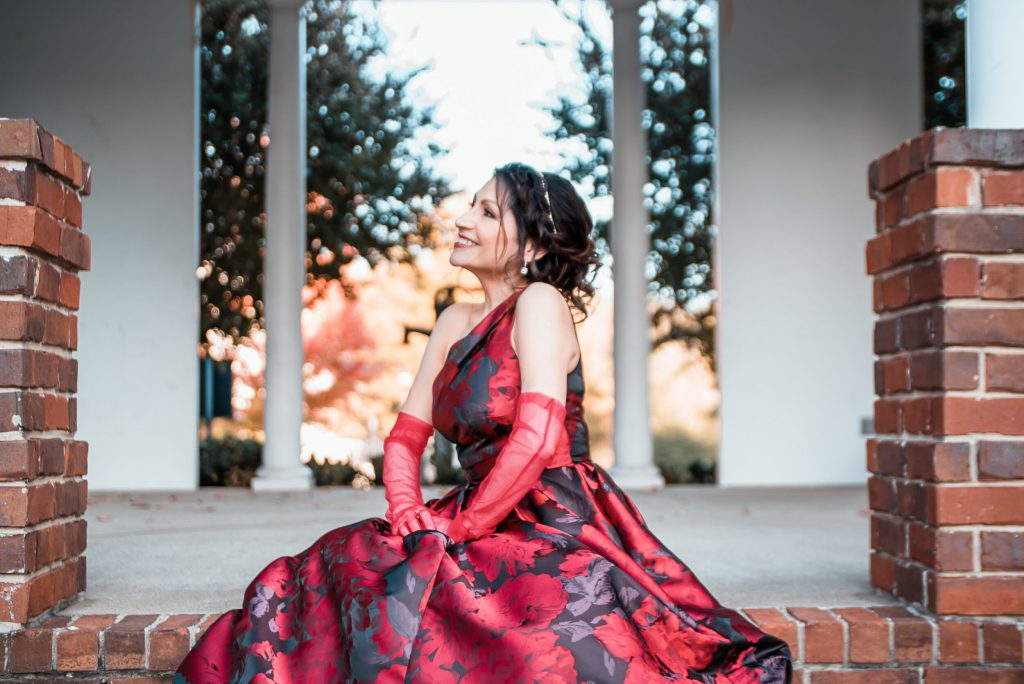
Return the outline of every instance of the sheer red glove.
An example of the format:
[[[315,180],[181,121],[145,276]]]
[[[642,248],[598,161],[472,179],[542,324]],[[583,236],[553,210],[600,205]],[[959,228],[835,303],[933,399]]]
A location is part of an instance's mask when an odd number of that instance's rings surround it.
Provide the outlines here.
[[[457,513],[445,532],[455,543],[477,538],[494,530],[537,481],[542,471],[549,467],[571,463],[569,438],[565,427],[566,405],[543,392],[529,391],[520,394],[512,430],[507,443],[498,455],[492,469],[485,475],[467,507]]]
[[[423,525],[416,524],[413,520],[428,517],[429,511],[423,504],[420,482],[420,470],[422,454],[433,431],[431,424],[407,412],[400,411],[395,424],[384,443],[384,453],[382,475],[385,487],[385,496],[389,505],[385,516],[394,531],[413,531],[408,526],[415,525],[414,529],[422,529]]]

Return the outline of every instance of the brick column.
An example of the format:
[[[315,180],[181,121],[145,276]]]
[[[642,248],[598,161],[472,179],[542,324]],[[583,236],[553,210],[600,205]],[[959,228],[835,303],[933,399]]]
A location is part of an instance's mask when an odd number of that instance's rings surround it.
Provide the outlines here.
[[[77,346],[77,315],[80,287],[78,272],[90,268],[90,240],[82,231],[82,196],[90,193],[90,166],[64,142],[29,119],[0,119],[0,629],[27,624],[50,609],[72,603],[85,588],[86,504],[87,443],[73,439],[76,428],[77,361],[72,355]]]
[[[866,245],[867,272],[873,276],[875,379],[875,433],[867,442],[871,520],[871,584],[941,615],[1024,616],[1024,130],[952,129],[937,127],[907,141],[869,165],[869,193],[877,204],[877,234]]]

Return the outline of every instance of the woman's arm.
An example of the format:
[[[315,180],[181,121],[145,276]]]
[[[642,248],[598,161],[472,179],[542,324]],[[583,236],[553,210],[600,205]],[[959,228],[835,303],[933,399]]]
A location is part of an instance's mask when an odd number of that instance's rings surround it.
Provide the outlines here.
[[[450,340],[454,340],[464,317],[461,302],[447,306],[440,314],[430,335],[414,380],[400,411],[408,413],[426,422],[432,422],[433,394],[433,383],[445,360],[450,346]]]
[[[446,340],[452,339],[451,329],[453,320],[458,318],[449,311],[455,307],[450,306],[441,313],[430,335],[411,389],[400,410],[394,426],[384,442],[383,478],[388,508],[385,516],[396,533],[404,535],[420,529],[437,529],[433,513],[423,505],[420,483],[420,468],[422,453],[433,431],[432,418],[432,384],[443,364],[448,348]]]
[[[521,392],[538,391],[559,399],[564,405],[567,397],[567,376],[569,363],[576,353],[575,323],[568,305],[560,292],[551,284],[538,282],[530,284],[516,302],[515,319],[512,334],[521,374]]]

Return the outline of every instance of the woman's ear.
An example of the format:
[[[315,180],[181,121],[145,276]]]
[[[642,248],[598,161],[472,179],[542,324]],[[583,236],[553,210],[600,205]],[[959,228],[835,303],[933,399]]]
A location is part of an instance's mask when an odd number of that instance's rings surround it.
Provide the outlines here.
[[[527,262],[540,259],[547,253],[547,249],[543,249],[536,250],[532,240],[527,240],[524,250],[524,258]]]

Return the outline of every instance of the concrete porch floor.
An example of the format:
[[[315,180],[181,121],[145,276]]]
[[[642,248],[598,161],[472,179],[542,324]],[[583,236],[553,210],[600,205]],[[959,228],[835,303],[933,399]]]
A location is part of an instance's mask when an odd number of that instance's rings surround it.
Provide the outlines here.
[[[332,528],[383,514],[387,506],[381,488],[367,491],[338,487],[299,493],[255,493],[248,489],[204,488],[197,492],[95,492],[88,496],[87,590],[85,598],[59,614],[220,612],[241,606],[244,589],[260,570],[277,557],[296,554]],[[630,493],[654,533],[689,566],[720,602],[732,607],[878,605],[897,602],[870,587],[868,579],[869,522],[865,486],[742,488],[676,485],[656,493]],[[439,496],[451,487],[424,487],[424,499]]]

